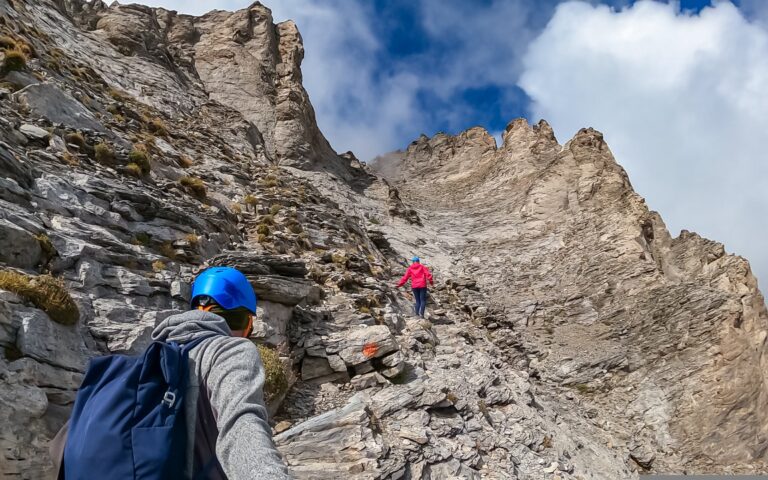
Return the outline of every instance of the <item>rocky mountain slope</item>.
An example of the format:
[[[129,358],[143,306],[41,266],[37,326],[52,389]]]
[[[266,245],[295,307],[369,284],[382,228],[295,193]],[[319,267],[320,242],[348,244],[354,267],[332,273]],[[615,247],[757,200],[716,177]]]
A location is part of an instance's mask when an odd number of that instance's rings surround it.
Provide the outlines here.
[[[632,478],[645,471],[765,471],[767,313],[746,260],[724,254],[722,246],[688,233],[671,239],[658,215],[647,210],[597,132],[587,129],[561,147],[546,124],[511,123],[500,147],[480,128],[452,137],[422,138],[389,158],[379,177],[349,153],[337,156],[319,130],[301,80],[302,39],[292,21],[275,25],[268,9],[258,3],[236,13],[213,12],[198,18],[135,5],[106,5],[99,0],[0,0],[0,331],[0,472],[6,478],[53,478],[46,444],[66,419],[89,356],[141,351],[155,322],[186,307],[193,275],[207,265],[232,264],[247,273],[260,298],[255,335],[268,371],[268,397],[278,446],[296,478],[561,478]],[[408,296],[393,286],[411,254],[420,253],[438,276],[427,322],[411,316]]]

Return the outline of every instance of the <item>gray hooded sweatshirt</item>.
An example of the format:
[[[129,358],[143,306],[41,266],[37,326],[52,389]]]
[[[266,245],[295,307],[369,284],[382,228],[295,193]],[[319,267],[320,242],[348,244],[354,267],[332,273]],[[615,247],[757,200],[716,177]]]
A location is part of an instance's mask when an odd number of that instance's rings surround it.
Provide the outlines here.
[[[185,412],[189,433],[186,476],[191,479],[205,468],[204,478],[236,480],[282,480],[291,478],[272,440],[267,411],[263,401],[264,369],[256,346],[248,339],[232,337],[230,329],[223,318],[212,313],[195,310],[165,318],[152,332],[152,340],[173,341],[183,344],[199,338],[206,338],[190,351],[190,381],[185,397]]]

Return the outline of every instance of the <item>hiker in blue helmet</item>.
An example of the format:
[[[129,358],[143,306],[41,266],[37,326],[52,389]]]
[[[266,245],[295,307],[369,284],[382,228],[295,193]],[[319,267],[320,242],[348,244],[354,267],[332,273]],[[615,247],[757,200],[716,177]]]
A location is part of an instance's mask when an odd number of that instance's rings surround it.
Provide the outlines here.
[[[265,373],[256,345],[246,338],[250,335],[257,306],[257,298],[246,276],[236,269],[228,267],[211,267],[200,273],[193,283],[191,295],[191,311],[166,318],[153,330],[153,339],[183,343],[202,338],[206,338],[190,351],[190,386],[189,403],[185,404],[187,419],[196,419],[188,425],[190,442],[187,448],[187,478],[203,478],[237,480],[254,479],[282,480],[290,478],[280,456],[273,443],[263,393]]]
[[[58,477],[70,480],[90,480],[94,478],[162,480],[177,479],[254,480],[288,480],[290,476],[273,442],[263,395],[265,372],[257,347],[248,339],[257,305],[257,298],[247,278],[233,267],[212,267],[202,272],[193,283],[190,311],[165,318],[154,329],[151,343],[140,357],[106,356],[92,360],[77,396],[72,416],[51,444],[52,457],[61,469]]]

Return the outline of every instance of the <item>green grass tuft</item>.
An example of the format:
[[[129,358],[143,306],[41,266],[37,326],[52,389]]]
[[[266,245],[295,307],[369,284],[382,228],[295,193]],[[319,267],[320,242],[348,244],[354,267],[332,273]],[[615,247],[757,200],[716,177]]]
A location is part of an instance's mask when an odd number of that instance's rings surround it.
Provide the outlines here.
[[[94,148],[95,160],[101,164],[112,165],[115,163],[115,152],[108,144],[104,143],[98,143]]]
[[[194,177],[188,176],[180,178],[179,183],[184,187],[197,198],[202,199],[207,196],[207,191],[204,183],[201,179]]]
[[[288,387],[288,375],[277,351],[264,345],[258,345],[259,353],[264,366],[265,376],[264,395],[266,404],[283,394]]]

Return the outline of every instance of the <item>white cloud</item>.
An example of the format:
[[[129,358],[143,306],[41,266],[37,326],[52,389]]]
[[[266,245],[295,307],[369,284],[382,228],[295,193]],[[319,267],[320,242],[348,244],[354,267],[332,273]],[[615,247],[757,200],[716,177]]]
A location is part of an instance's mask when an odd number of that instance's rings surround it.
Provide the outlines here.
[[[765,141],[768,130],[768,33],[758,21],[750,22],[730,2],[720,2],[696,15],[678,12],[677,5],[643,1],[621,11],[577,2],[561,4],[544,31],[530,46],[524,58],[524,69],[519,84],[533,100],[532,113],[550,122],[561,140],[566,140],[582,126],[592,126],[602,131],[617,160],[626,168],[637,191],[646,197],[650,206],[661,213],[673,233],[685,228],[725,243],[728,250],[748,257],[757,275],[768,283],[768,249],[764,247],[768,232],[768,166]]]

